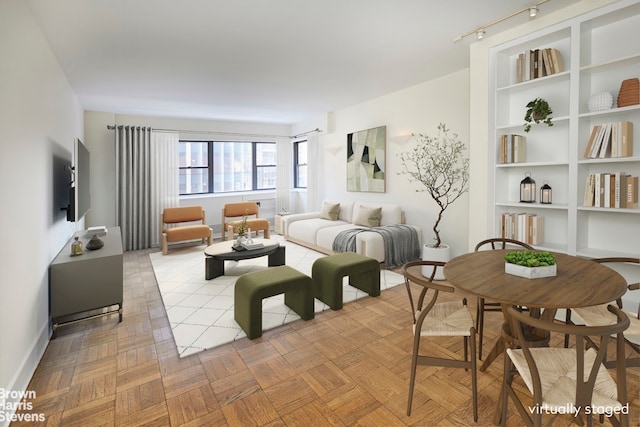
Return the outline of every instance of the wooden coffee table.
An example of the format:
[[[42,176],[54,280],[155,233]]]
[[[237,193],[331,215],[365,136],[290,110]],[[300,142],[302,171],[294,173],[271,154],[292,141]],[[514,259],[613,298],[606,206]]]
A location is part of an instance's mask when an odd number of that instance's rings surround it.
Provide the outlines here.
[[[278,241],[267,239],[254,239],[254,243],[263,243],[264,247],[257,249],[240,251],[232,250],[236,240],[225,241],[208,246],[204,251],[205,257],[205,279],[208,280],[224,275],[224,261],[237,261],[256,258],[264,256],[268,256],[268,267],[285,265],[285,247],[280,245]]]

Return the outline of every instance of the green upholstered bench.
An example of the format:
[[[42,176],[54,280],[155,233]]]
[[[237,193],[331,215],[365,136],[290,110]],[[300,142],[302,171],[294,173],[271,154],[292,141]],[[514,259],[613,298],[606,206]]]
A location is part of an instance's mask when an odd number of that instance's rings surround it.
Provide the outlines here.
[[[310,277],[288,266],[279,266],[260,271],[248,273],[241,275],[236,282],[234,292],[234,318],[251,340],[262,336],[262,299],[284,293],[285,304],[294,311],[304,320],[314,319],[313,281]]]
[[[314,284],[314,296],[334,310],[343,308],[343,277],[348,276],[350,285],[367,293],[371,296],[380,296],[380,265],[376,259],[368,257],[352,252],[344,252],[317,259],[312,266],[312,276]]]

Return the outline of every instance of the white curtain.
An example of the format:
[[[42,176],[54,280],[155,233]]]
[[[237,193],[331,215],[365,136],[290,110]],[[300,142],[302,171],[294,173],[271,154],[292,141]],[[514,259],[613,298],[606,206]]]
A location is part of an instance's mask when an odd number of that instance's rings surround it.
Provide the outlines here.
[[[308,164],[307,169],[307,212],[319,211],[318,192],[318,181],[319,159],[318,155],[319,149],[318,150],[319,139],[317,130],[308,134],[307,145]]]
[[[159,216],[163,207],[177,206],[178,202],[178,135],[165,132],[152,132],[151,128],[135,126],[117,126],[116,133],[117,202],[117,222],[121,229],[124,251],[148,248],[159,242]]]
[[[277,167],[276,186],[276,213],[280,213],[284,209],[291,211],[290,201],[291,183],[293,160],[292,152],[293,150],[291,141],[288,139],[279,139],[276,141],[278,165],[291,165],[288,167]]]
[[[152,246],[159,245],[160,239],[160,214],[165,207],[175,207],[179,206],[179,136],[178,132],[161,131],[152,130],[151,135],[151,184],[152,188],[151,197],[151,203],[152,211],[157,213],[151,216],[152,238]]]

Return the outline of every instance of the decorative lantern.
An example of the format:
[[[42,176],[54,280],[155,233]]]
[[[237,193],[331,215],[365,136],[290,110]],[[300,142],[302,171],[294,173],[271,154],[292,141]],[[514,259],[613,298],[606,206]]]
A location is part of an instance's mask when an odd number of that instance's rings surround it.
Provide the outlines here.
[[[535,181],[531,177],[531,173],[526,171],[525,177],[520,183],[520,202],[527,203],[535,203],[536,193],[536,186]]]
[[[544,181],[544,183],[540,190],[540,203],[543,204],[551,204],[552,202],[552,188],[548,185],[548,181]]]

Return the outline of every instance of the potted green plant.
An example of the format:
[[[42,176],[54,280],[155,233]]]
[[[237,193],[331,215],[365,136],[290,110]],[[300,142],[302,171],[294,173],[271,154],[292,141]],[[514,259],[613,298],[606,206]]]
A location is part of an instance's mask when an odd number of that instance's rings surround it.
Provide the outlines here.
[[[432,229],[434,234],[435,243],[423,245],[423,259],[447,262],[450,258],[449,246],[442,243],[439,227],[446,209],[469,189],[469,159],[464,154],[466,149],[465,145],[459,138],[457,133],[452,133],[442,122],[438,126],[438,134],[434,137],[421,134],[414,134],[413,138],[418,142],[411,151],[399,154],[403,170],[398,175],[407,175],[410,182],[418,182],[423,186],[415,191],[420,192],[426,192],[435,202],[439,208],[438,214]],[[427,254],[433,249],[436,253]]]
[[[527,109],[524,118],[525,122],[524,129],[525,132],[529,132],[533,123],[544,123],[549,126],[553,126],[551,114],[553,113],[547,101],[541,98],[536,98],[528,103],[526,106]]]
[[[556,276],[557,272],[556,261],[552,254],[547,251],[528,251],[520,251],[508,252],[505,256],[505,272],[514,275],[531,279],[536,278],[549,277]]]

